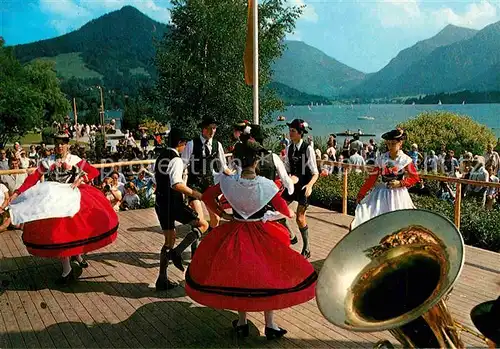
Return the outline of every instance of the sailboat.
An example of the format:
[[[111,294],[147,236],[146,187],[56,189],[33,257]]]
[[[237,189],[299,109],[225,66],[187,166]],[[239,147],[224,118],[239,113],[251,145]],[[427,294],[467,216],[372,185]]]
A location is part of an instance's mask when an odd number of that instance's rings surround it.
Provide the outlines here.
[[[439,99],[438,105],[442,105],[441,99],[440,101]]]

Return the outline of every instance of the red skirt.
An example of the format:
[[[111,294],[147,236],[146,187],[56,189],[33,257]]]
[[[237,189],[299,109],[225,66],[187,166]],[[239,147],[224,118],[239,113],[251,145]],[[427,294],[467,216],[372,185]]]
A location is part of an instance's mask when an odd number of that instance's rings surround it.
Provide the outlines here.
[[[281,309],[306,302],[314,298],[317,275],[312,265],[302,255],[290,248],[289,232],[280,224],[273,222],[241,222],[233,221],[216,228],[203,238],[186,273],[186,294],[197,302],[213,308],[243,311],[261,311]]]
[[[42,219],[24,224],[22,239],[29,253],[36,256],[45,257],[67,257],[88,252],[102,248],[110,244],[116,239],[118,226],[118,216],[102,192],[89,185],[81,184],[79,188],[81,195],[80,211],[72,217]]]

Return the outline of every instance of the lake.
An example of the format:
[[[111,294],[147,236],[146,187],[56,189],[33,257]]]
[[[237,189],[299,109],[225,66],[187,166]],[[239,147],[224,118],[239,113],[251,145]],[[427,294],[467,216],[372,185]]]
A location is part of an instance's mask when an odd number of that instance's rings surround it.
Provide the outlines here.
[[[356,131],[360,128],[364,134],[375,134],[377,139],[384,133],[392,129],[399,123],[408,120],[425,111],[439,111],[444,110],[470,116],[474,120],[491,128],[498,138],[500,135],[500,104],[476,104],[454,105],[427,105],[367,104],[361,105],[341,105],[313,106],[310,111],[309,106],[289,106],[285,112],[276,115],[282,115],[286,116],[286,121],[277,123],[284,124],[296,118],[301,118],[308,122],[313,130],[308,133],[314,136],[326,136],[330,133],[341,133],[347,130]],[[374,120],[361,120],[357,117],[372,116]]]

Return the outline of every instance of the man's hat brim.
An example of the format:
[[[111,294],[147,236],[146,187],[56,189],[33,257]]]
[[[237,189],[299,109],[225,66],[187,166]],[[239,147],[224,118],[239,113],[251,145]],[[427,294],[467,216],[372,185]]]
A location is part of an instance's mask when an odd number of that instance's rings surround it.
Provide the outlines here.
[[[496,300],[488,301],[477,305],[473,308],[470,314],[472,322],[475,326],[484,336],[498,344],[500,343],[500,317],[494,313],[494,308],[495,306],[500,308],[500,297]]]
[[[188,141],[189,137],[186,136],[183,131],[179,129],[174,128],[173,127],[168,134],[168,144],[173,147],[177,146],[179,142]]]
[[[64,133],[56,133],[58,134],[54,134],[53,137],[54,141],[57,140],[62,140],[66,142],[69,142],[70,138],[68,137],[70,136]]]
[[[381,137],[382,139],[387,140],[404,140],[406,137],[406,133],[401,129],[395,129],[397,130],[392,130],[383,134]]]
[[[308,132],[307,128],[312,129],[311,127],[302,127],[302,125],[305,121],[301,119],[295,119],[290,123],[286,123],[286,124],[289,128],[293,128],[305,134],[309,133]]]
[[[212,124],[215,124],[217,127],[219,124],[215,119],[211,118],[208,118],[203,120],[198,124],[199,129],[200,128],[204,128]]]

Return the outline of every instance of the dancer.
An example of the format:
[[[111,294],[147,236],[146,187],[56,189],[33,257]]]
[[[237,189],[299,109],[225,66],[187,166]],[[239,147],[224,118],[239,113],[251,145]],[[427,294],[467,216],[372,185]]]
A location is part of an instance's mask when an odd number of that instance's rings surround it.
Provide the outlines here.
[[[351,229],[374,217],[387,212],[402,209],[411,209],[415,208],[407,189],[420,182],[419,175],[411,158],[401,150],[403,142],[406,138],[404,130],[398,128],[382,135],[382,137],[386,142],[388,152],[380,155],[375,162],[375,167],[366,181],[360,189],[357,198],[358,205],[356,209],[354,221],[351,224]],[[375,185],[379,175],[382,177],[382,183]],[[365,198],[368,191],[375,186],[375,189]]]
[[[38,168],[34,173],[27,177],[22,186],[11,195],[9,211],[13,225],[24,223],[22,239],[29,253],[42,257],[61,258],[63,267],[62,277],[56,281],[60,284],[65,284],[78,278],[82,271],[81,268],[87,268],[88,264],[81,254],[105,247],[117,238],[118,218],[110,204],[103,194],[96,188],[82,182],[89,182],[98,175],[99,171],[84,160],[68,152],[69,144],[69,136],[64,133],[59,133],[54,136],[55,144],[55,154],[41,161]],[[71,267],[70,258],[76,261],[76,270]],[[38,184],[43,175],[45,181]]]
[[[496,300],[488,301],[480,304],[473,308],[471,312],[471,317],[472,321],[478,330],[487,338],[486,342],[489,348],[498,348],[500,345],[500,296]]]
[[[200,304],[219,309],[230,309],[239,311],[239,318],[231,323],[239,335],[248,336],[249,330],[245,312],[265,311],[265,335],[269,339],[282,337],[287,331],[278,327],[274,321],[273,310],[281,309],[306,302],[315,296],[314,291],[317,275],[312,265],[294,250],[289,248],[289,240],[288,233],[281,224],[267,220],[270,216],[276,218],[275,212],[268,212],[268,204],[287,217],[293,216],[286,204],[278,194],[278,189],[274,182],[256,175],[258,156],[263,150],[257,142],[245,142],[236,149],[235,155],[242,165],[241,175],[221,176],[219,184],[208,189],[203,195],[203,200],[209,208],[231,221],[214,229],[202,241],[186,273],[186,294]],[[216,199],[222,192],[233,207],[234,217],[225,213]]]
[[[243,134],[247,134],[250,132],[249,121],[245,120],[242,121],[237,123],[233,125],[233,135],[235,142],[233,145],[228,148],[228,152],[233,152],[236,145],[237,144],[241,143],[241,137]]]
[[[216,132],[217,126],[217,122],[212,118],[208,117],[203,119],[201,123],[198,125],[201,129],[201,135],[188,142],[184,150],[181,155],[184,162],[184,165],[188,167],[188,174],[187,185],[192,188],[202,193],[210,186],[214,184],[214,176],[222,172],[229,175],[233,172],[228,168],[222,144],[213,138]],[[201,202],[198,198],[188,197],[190,207],[194,209],[200,219],[205,219]],[[209,210],[210,224],[209,230],[219,224],[219,217]],[[195,240],[191,248],[191,254],[193,255],[198,245],[198,240]]]
[[[288,175],[285,165],[279,156],[271,151],[265,150],[259,157],[257,168],[256,167],[257,174],[271,180],[276,182],[279,188],[281,193],[285,190],[291,195],[294,193],[294,186],[298,181],[298,177]],[[254,124],[250,124],[250,134],[242,139],[248,138],[257,142],[263,146],[265,137],[260,125]],[[290,228],[287,220],[285,217],[277,221],[286,227],[289,232],[290,238],[290,243],[294,245],[298,243],[298,239]],[[279,178],[278,182],[276,179],[277,175]]]
[[[303,240],[303,246],[301,254],[306,258],[310,258],[311,254],[309,247],[308,232],[308,227],[305,213],[309,204],[309,198],[312,192],[313,187],[319,176],[314,149],[311,145],[303,141],[303,136],[308,133],[309,126],[303,119],[294,119],[291,123],[287,123],[289,130],[289,135],[292,142],[287,148],[284,163],[289,171],[290,175],[298,177],[298,181],[295,185],[295,189],[293,193],[285,191],[282,196],[289,204],[293,201],[297,201],[296,221]]]
[[[178,268],[183,269],[181,254],[192,242],[199,238],[208,228],[208,224],[203,218],[199,218],[197,213],[190,207],[184,204],[183,194],[201,201],[201,193],[185,185],[182,178],[184,167],[180,154],[185,149],[188,138],[184,136],[182,131],[176,128],[172,128],[168,137],[168,148],[162,151],[155,164],[156,196],[155,210],[165,238],[165,241],[160,254],[160,267],[159,274],[156,284],[156,290],[167,290],[178,286],[167,278],[167,271],[168,261],[171,259]],[[192,229],[181,243],[173,250],[176,238],[175,221],[185,224],[190,224]]]

